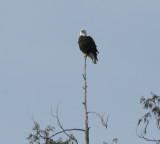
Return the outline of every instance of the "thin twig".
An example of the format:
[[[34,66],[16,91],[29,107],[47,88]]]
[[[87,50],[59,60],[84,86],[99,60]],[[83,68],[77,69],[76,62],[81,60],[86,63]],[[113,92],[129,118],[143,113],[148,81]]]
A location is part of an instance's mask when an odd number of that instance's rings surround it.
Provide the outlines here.
[[[90,113],[95,114],[101,119],[101,122],[104,127],[105,125],[106,130],[108,125],[106,124],[108,124],[109,114],[106,121],[102,118],[104,117],[102,116],[98,113],[93,111],[89,111],[88,114]]]

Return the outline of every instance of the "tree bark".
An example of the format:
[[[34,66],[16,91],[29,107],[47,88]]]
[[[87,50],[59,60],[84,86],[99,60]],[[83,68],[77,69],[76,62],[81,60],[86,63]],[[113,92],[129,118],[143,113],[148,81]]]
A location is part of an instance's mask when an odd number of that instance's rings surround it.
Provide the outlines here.
[[[87,104],[87,88],[86,73],[86,61],[87,57],[85,57],[84,70],[84,98],[85,102],[84,100],[85,114],[85,138],[86,144],[89,144],[89,134],[88,119]]]

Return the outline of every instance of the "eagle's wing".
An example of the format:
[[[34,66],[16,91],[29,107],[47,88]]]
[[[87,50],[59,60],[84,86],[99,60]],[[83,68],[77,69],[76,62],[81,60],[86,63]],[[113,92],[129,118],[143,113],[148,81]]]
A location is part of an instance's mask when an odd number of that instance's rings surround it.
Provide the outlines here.
[[[99,53],[99,50],[98,52],[97,47],[92,37],[90,36],[87,37],[88,41],[89,44],[91,45],[88,47],[91,47],[91,49],[89,49],[95,53]]]
[[[91,36],[87,36],[87,40],[89,51],[89,55],[93,62],[94,63],[96,64],[96,59],[98,62],[97,53],[99,53],[97,49],[97,47],[92,37]]]

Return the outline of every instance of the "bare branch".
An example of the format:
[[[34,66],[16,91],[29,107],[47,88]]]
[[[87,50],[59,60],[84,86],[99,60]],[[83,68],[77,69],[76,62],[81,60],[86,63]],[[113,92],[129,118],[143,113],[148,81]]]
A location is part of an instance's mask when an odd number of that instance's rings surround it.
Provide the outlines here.
[[[72,129],[65,129],[61,131],[56,133],[49,137],[50,138],[51,138],[61,133],[63,133],[67,131],[81,131],[85,132],[85,130],[83,129],[74,128]]]
[[[160,144],[160,140],[157,140],[153,138],[154,139],[150,139],[146,137],[141,133],[141,135],[138,134],[137,129],[136,127],[136,135],[140,138],[144,139],[144,140],[152,142],[157,142],[155,143]]]
[[[106,127],[106,130],[108,125],[106,124],[108,124],[109,114],[106,121],[102,118],[104,117],[102,116],[98,113],[93,111],[89,111],[88,114],[90,113],[95,114],[101,119],[101,121],[102,125]]]
[[[85,130],[76,128],[72,129],[64,129],[59,119],[58,111],[59,105],[60,104],[58,104],[56,112],[56,115],[53,115],[52,109],[51,112],[52,116],[56,118],[57,120],[57,122],[58,126],[63,130],[54,134],[49,138],[52,138],[54,136],[59,135],[57,134],[63,133],[69,137],[69,138],[73,140],[78,144],[78,143],[77,139],[76,139],[65,132],[68,131],[76,131],[74,130],[79,131],[84,131],[85,133]]]

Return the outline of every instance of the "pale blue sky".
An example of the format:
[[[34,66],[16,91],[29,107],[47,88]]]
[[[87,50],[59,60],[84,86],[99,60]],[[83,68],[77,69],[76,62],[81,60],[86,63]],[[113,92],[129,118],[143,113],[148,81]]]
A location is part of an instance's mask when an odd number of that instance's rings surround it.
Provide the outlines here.
[[[99,52],[97,65],[93,64],[90,59],[87,59],[88,91],[88,109],[96,111],[106,116],[110,114],[107,133],[102,126],[98,118],[94,116],[89,117],[89,125],[91,126],[90,139],[90,144],[100,144],[104,141],[111,142],[116,136],[119,140],[119,144],[147,144],[136,136],[136,125],[138,120],[144,113],[142,106],[138,103],[141,96],[151,97],[150,91],[160,94],[159,84],[160,86],[160,68],[159,64],[160,58],[160,0],[5,0],[1,0],[0,3],[0,110],[1,116],[0,121],[1,135],[1,143],[8,144],[27,144],[26,138],[33,125],[32,120],[32,115],[43,127],[50,124],[56,127],[56,121],[52,119],[50,111],[52,106],[54,111],[60,101],[60,118],[63,124],[64,128],[84,128],[84,108],[82,104],[83,100],[83,76],[82,78],[84,60],[83,55],[79,49],[77,42],[80,29],[86,29],[88,34],[93,37],[98,47]],[[81,139],[79,143],[83,143],[83,134],[78,135],[78,132],[76,136]]]

